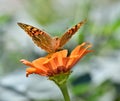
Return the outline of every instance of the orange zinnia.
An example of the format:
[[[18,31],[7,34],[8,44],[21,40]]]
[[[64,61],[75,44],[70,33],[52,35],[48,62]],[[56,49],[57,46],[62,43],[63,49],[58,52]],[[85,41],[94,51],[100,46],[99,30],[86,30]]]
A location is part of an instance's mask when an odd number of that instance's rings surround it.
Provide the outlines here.
[[[85,55],[90,52],[91,52],[93,51],[88,49],[92,46],[90,43],[82,43],[82,44],[77,46],[71,53],[68,57],[68,51],[66,50],[62,50],[52,54],[52,55],[44,57],[39,58],[31,62],[28,61],[24,59],[21,60],[22,63],[30,67],[28,68],[27,68],[26,72],[26,76],[28,76],[28,75],[33,73],[38,74],[42,76],[49,76],[47,77],[55,76],[57,74],[69,72],[74,65]]]

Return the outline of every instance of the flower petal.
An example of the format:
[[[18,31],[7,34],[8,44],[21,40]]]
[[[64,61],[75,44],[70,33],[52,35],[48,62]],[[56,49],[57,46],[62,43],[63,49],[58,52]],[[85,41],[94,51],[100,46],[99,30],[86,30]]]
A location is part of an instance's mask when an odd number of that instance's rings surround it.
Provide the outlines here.
[[[86,50],[92,46],[90,43],[82,43],[82,44],[76,47],[71,53],[69,57],[69,60],[67,64],[66,68],[71,69],[80,59],[88,53],[90,52],[94,52],[91,50]]]
[[[59,51],[53,54],[52,57],[58,57],[60,54],[60,57],[67,57],[67,55],[68,51],[66,50],[61,50],[63,51]]]
[[[54,61],[57,66],[61,66],[64,65],[63,58],[67,57],[68,50],[67,52],[67,50],[64,50],[57,52],[53,54],[52,58],[54,58]]]
[[[27,78],[30,74],[36,73],[34,74],[38,74],[42,76],[43,76],[47,75],[46,72],[43,71],[39,69],[29,67],[29,68],[26,69],[26,74]]]
[[[30,62],[24,59],[22,59],[19,61],[26,65],[32,67],[34,67],[34,65]]]
[[[79,58],[79,55],[77,55],[69,57],[69,59],[66,66],[66,69],[70,69],[74,66],[76,62]]]
[[[82,47],[86,45],[85,41],[83,44],[82,42],[82,44],[77,46],[71,53],[70,56],[78,55],[79,51]]]
[[[20,60],[22,63],[30,67],[28,69],[27,67],[26,76],[28,76],[30,74],[34,73],[42,75],[45,74],[47,74],[47,71],[44,66],[43,68],[43,65],[38,64],[40,65],[37,64],[39,60],[42,61],[43,59],[44,58],[40,59],[41,58],[38,59],[33,61],[32,63],[24,59]],[[41,62],[40,61],[40,63],[41,63]]]
[[[87,43],[82,47],[81,48],[78,53],[78,54],[80,58],[85,55],[84,53],[88,52],[86,53],[91,52],[93,51],[91,50],[89,50],[87,49],[92,47],[93,46],[89,43]]]
[[[41,57],[43,58],[39,58],[31,62],[36,66],[39,67],[40,66],[49,59],[45,57]]]

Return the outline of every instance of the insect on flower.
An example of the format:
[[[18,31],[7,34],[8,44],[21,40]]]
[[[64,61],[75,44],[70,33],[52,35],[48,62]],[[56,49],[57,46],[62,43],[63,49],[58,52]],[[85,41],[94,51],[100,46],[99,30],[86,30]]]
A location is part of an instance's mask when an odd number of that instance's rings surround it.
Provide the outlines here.
[[[90,47],[91,49],[92,45],[89,43],[84,43],[86,42],[82,43],[83,44],[77,46],[71,53],[68,57],[68,51],[64,49],[64,50],[59,51],[52,54],[51,57],[47,58],[49,57],[42,57],[35,60],[31,62],[28,61],[24,59],[21,60],[22,63],[28,66],[29,66],[26,71],[26,76],[27,76],[34,73],[37,74],[42,75],[40,76],[45,76],[49,77],[60,74],[61,73],[65,73],[71,71],[71,67],[72,69],[73,67],[82,57],[91,52],[93,52],[93,50],[89,50]]]
[[[49,53],[53,53],[61,49],[71,38],[78,30],[86,21],[87,20],[84,20],[80,22],[68,30],[60,37],[53,37],[53,38],[48,34],[45,32],[37,28],[30,25],[29,25],[22,23],[18,23],[19,26],[26,32],[27,32],[27,33],[32,39],[37,46],[43,49]]]

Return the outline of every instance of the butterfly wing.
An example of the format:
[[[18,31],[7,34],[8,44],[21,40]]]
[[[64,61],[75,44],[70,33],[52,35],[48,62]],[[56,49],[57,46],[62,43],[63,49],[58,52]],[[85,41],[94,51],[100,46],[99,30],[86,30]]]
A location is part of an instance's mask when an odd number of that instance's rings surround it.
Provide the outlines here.
[[[86,19],[82,21],[77,24],[70,29],[66,32],[65,32],[61,38],[60,37],[60,42],[59,47],[63,47],[71,38],[78,30],[86,21]]]
[[[49,53],[51,53],[53,51],[52,40],[53,40],[51,36],[45,32],[41,30],[30,25],[29,25],[22,23],[18,23],[19,26],[26,32],[27,32],[27,33],[32,39],[37,46],[43,49]]]

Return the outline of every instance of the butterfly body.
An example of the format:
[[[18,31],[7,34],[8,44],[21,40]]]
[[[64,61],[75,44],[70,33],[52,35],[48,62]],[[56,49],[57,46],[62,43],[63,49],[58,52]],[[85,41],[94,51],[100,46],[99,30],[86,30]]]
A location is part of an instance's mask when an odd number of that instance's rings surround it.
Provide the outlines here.
[[[77,31],[86,21],[87,20],[84,20],[77,24],[73,27],[67,31],[60,37],[51,37],[50,35],[43,31],[37,28],[30,25],[29,25],[22,23],[18,23],[19,26],[26,32],[27,32],[27,33],[32,39],[37,46],[43,49],[49,53],[53,53],[61,49],[71,38]]]

